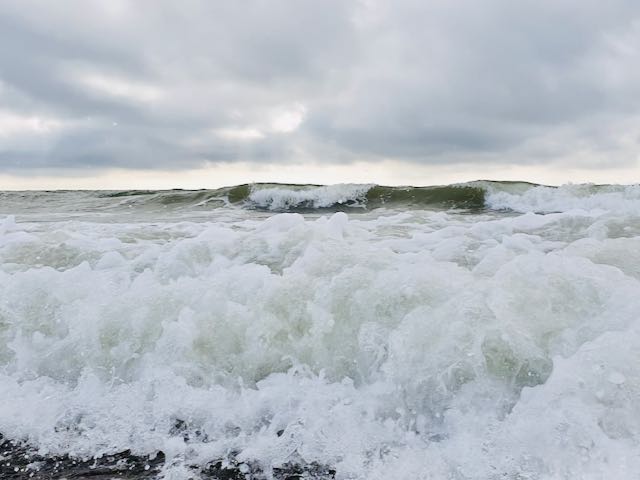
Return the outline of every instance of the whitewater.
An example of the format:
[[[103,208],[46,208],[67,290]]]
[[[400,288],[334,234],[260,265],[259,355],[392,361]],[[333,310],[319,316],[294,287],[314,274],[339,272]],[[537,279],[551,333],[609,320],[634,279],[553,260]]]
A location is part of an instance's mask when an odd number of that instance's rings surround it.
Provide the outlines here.
[[[640,479],[640,187],[636,185],[567,185],[551,187],[527,183],[480,181],[439,187],[386,187],[375,185],[243,185],[215,190],[0,192],[0,434],[6,443],[0,451],[1,478],[40,478],[50,458],[65,463],[98,461],[118,454],[141,461],[140,472],[126,478],[206,479],[226,471],[230,478],[437,479],[465,480]],[[125,476],[126,458],[112,468]]]

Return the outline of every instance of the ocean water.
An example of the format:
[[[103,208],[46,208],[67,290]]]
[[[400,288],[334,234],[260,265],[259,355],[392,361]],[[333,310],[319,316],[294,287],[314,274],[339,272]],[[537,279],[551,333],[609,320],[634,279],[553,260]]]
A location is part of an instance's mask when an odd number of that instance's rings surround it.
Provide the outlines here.
[[[157,477],[168,479],[199,478],[199,468],[216,461],[269,478],[280,466],[317,464],[329,467],[336,479],[640,479],[640,186],[566,185],[556,188],[516,182],[474,182],[461,185],[424,188],[381,187],[374,185],[249,185],[202,191],[136,191],[0,192],[0,435],[29,445],[40,456],[87,459],[130,450],[132,455],[166,455]]]

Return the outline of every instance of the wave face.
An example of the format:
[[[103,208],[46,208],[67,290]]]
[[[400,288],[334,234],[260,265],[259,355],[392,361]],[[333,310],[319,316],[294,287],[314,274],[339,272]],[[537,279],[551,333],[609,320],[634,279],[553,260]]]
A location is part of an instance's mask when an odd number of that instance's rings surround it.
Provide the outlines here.
[[[632,478],[640,469],[640,209],[639,187],[572,185],[555,188],[522,183],[476,182],[459,186],[408,188],[365,185],[315,186],[240,186],[217,190],[156,192],[4,192],[0,203],[0,435],[30,443],[42,454],[85,458],[129,450],[137,456],[164,452],[164,478],[184,479],[197,474],[197,467],[221,460],[265,471],[292,463],[328,465],[339,479],[487,479]]]

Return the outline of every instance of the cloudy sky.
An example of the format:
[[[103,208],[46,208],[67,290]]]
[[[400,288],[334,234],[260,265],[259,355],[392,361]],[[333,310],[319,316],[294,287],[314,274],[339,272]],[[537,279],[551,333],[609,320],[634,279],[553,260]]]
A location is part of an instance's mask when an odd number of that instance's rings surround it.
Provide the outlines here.
[[[213,0],[59,0],[55,1],[1,0],[0,5],[0,188],[201,187],[261,180],[332,183],[346,181],[428,184],[484,178],[511,178],[558,183],[567,181],[634,182],[640,177],[640,8],[638,0],[467,0]]]

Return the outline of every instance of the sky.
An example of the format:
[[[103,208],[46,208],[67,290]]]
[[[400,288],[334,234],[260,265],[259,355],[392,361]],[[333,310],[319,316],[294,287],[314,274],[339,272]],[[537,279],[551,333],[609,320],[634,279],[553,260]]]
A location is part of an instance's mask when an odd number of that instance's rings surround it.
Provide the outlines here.
[[[526,180],[552,184],[569,182],[636,183],[640,177],[640,3],[636,0],[386,0],[134,0],[0,0],[0,189],[111,188],[202,188],[258,181],[317,183],[441,184],[482,178]]]

